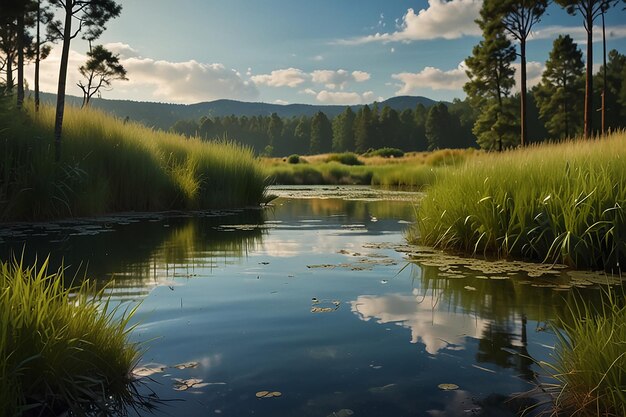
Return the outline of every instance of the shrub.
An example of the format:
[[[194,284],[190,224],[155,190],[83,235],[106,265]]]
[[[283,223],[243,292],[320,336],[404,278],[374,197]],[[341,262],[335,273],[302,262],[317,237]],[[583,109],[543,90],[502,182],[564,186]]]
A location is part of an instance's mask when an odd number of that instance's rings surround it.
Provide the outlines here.
[[[334,154],[329,155],[326,161],[329,162],[335,161],[345,165],[353,166],[358,165],[364,165],[358,158],[356,154],[349,152],[344,153]]]
[[[377,156],[385,158],[400,158],[404,156],[404,152],[401,149],[385,147],[386,148],[382,148],[375,150],[370,150],[363,156],[370,157]]]
[[[300,156],[296,154],[293,154],[288,157],[287,162],[290,164],[298,164],[300,161]]]

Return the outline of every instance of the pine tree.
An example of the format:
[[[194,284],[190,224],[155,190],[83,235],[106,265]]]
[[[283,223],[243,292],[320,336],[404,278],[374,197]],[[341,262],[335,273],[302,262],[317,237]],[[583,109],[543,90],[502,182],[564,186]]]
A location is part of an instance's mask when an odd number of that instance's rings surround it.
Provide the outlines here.
[[[583,18],[583,23],[587,36],[586,64],[585,87],[584,122],[584,135],[587,139],[591,137],[593,128],[593,27],[595,19],[604,13],[610,8],[620,3],[626,3],[626,0],[556,0],[556,3],[564,7],[570,15],[580,14]]]
[[[355,119],[354,128],[355,151],[358,153],[363,153],[372,147],[374,142],[373,131],[373,122],[371,109],[367,104],[359,110]]]
[[[527,79],[526,56],[526,48],[527,40],[535,24],[539,22],[547,7],[548,0],[486,0],[484,3],[485,14],[489,19],[500,21],[505,32],[507,33],[519,42],[519,55],[521,63],[520,68],[520,145],[524,146],[528,140],[527,135]]]
[[[352,109],[348,106],[343,112],[334,118],[332,123],[333,129],[333,144],[332,146],[333,152],[339,152],[354,151],[354,124],[356,116]]]
[[[621,97],[622,92],[626,93],[626,55],[621,54],[616,50],[611,50],[608,55],[608,61],[606,67],[606,87],[603,76],[604,70],[604,66],[602,66],[596,76],[597,81],[595,83],[600,91],[604,91],[606,99],[605,105],[606,107],[606,127],[613,130],[626,127],[626,95]]]
[[[474,107],[479,109],[480,115],[474,126],[473,132],[476,136],[479,144],[482,148],[503,150],[504,146],[512,146],[518,142],[514,135],[516,128],[516,118],[507,98],[514,83],[512,63],[515,59],[515,51],[505,34],[503,24],[498,20],[491,20],[488,11],[484,5],[481,11],[481,20],[477,21],[483,32],[484,39],[473,49],[473,55],[467,58],[465,62],[468,68],[467,73],[470,81],[463,86]]]
[[[539,114],[551,136],[555,138],[564,138],[574,136],[582,132],[583,110],[584,102],[581,95],[584,87],[582,53],[569,35],[561,35],[554,41],[541,82],[534,90],[534,94],[539,110]]]
[[[61,140],[64,111],[67,74],[71,40],[83,32],[83,39],[90,41],[97,39],[105,29],[105,25],[110,19],[119,16],[122,7],[113,0],[49,0],[51,4],[61,10],[64,21],[52,21],[49,29],[58,36],[63,42],[59,74],[54,136],[55,140],[55,159],[59,162],[61,154]],[[80,23],[78,28],[73,28],[72,23],[76,18]]]
[[[313,154],[326,153],[331,151],[332,145],[332,139],[333,135],[332,126],[326,115],[323,112],[319,111],[313,117],[311,121],[310,140],[310,153]]]

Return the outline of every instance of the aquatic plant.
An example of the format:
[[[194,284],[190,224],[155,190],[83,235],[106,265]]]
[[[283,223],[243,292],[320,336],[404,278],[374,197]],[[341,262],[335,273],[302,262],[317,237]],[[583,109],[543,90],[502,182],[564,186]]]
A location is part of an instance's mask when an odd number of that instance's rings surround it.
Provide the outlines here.
[[[0,263],[0,416],[22,415],[27,412],[33,415],[59,415],[67,411],[82,415],[87,412],[97,412],[99,416],[122,409],[127,405],[141,405],[142,401],[134,388],[131,373],[139,358],[138,346],[128,342],[129,324],[135,309],[120,311],[97,293],[90,281],[85,281],[75,288],[64,288],[64,275],[62,269],[54,273],[48,273],[48,259],[40,265],[28,267],[17,261]]]
[[[620,132],[607,137],[588,141],[576,140],[558,144],[539,145],[503,153],[479,155],[461,166],[442,170],[418,208],[417,225],[408,234],[408,240],[444,249],[459,249],[469,253],[489,253],[504,257],[512,256],[547,262],[558,262],[579,268],[603,268],[609,271],[617,269],[626,262],[626,151],[623,145],[626,133]]]
[[[551,394],[555,415],[588,416],[626,416],[626,307],[613,292],[607,291],[600,309],[592,308],[587,301],[570,301],[568,314],[554,328],[558,339],[551,362],[538,362],[555,382],[542,384],[541,388]]]
[[[209,142],[151,129],[137,123],[121,121],[97,110],[68,108],[65,115],[62,157],[60,163],[55,163],[52,142],[52,131],[54,123],[54,108],[43,105],[39,112],[17,112],[0,102],[0,124],[5,127],[0,133],[0,220],[27,220],[92,215],[120,211],[149,211],[179,209],[201,209],[256,205],[261,201],[266,183],[263,170],[250,149],[224,141]]]

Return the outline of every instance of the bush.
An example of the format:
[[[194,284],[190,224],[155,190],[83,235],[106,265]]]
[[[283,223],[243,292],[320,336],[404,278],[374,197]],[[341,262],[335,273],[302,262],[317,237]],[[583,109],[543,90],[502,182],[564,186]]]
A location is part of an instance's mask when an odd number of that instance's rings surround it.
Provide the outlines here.
[[[293,154],[288,157],[287,162],[290,164],[296,164],[300,163],[300,156],[296,154]]]
[[[328,163],[333,161],[338,162],[344,165],[354,166],[359,165],[363,165],[363,162],[361,162],[356,154],[349,152],[345,152],[347,153],[331,154],[326,160]]]
[[[386,148],[382,148],[375,150],[369,150],[364,156],[368,157],[372,157],[377,156],[385,158],[399,158],[403,157],[405,153],[401,149],[385,147]]]

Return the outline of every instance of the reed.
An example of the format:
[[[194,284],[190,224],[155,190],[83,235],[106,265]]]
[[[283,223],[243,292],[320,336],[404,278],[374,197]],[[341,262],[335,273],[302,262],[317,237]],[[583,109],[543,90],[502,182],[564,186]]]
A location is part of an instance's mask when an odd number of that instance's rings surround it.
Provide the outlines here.
[[[68,108],[65,116],[61,162],[55,163],[52,139],[54,108],[44,105],[36,115],[28,106],[26,112],[18,112],[0,104],[0,124],[6,127],[0,133],[0,220],[34,220],[63,217],[94,215],[110,212],[210,208],[255,205],[262,200],[266,181],[262,168],[250,149],[224,141],[203,141],[197,138],[188,139],[179,135],[153,130],[136,123],[126,123],[97,110]]]
[[[80,415],[90,412],[103,415],[136,403],[139,398],[133,387],[131,371],[139,359],[139,346],[128,342],[129,322],[135,310],[119,311],[97,293],[90,281],[85,281],[76,288],[63,288],[63,270],[48,274],[48,260],[37,266],[25,267],[21,261],[0,264],[0,416],[29,415],[59,415],[67,411]]]
[[[541,384],[541,388],[551,394],[555,415],[565,415],[585,417],[598,416],[626,416],[626,307],[610,289],[605,294],[603,302],[598,310],[585,301],[570,302],[568,315],[555,326],[557,342],[551,362],[538,362],[554,382]]]
[[[626,261],[626,149],[623,145],[626,138],[626,133],[620,132],[607,137],[588,141],[574,140],[565,143],[540,145],[498,154],[482,154],[457,167],[443,170],[419,206],[416,225],[408,234],[408,240],[444,249],[455,249],[476,254],[490,253],[503,257],[516,257],[548,262],[561,262],[577,268],[601,268],[617,271]]]

